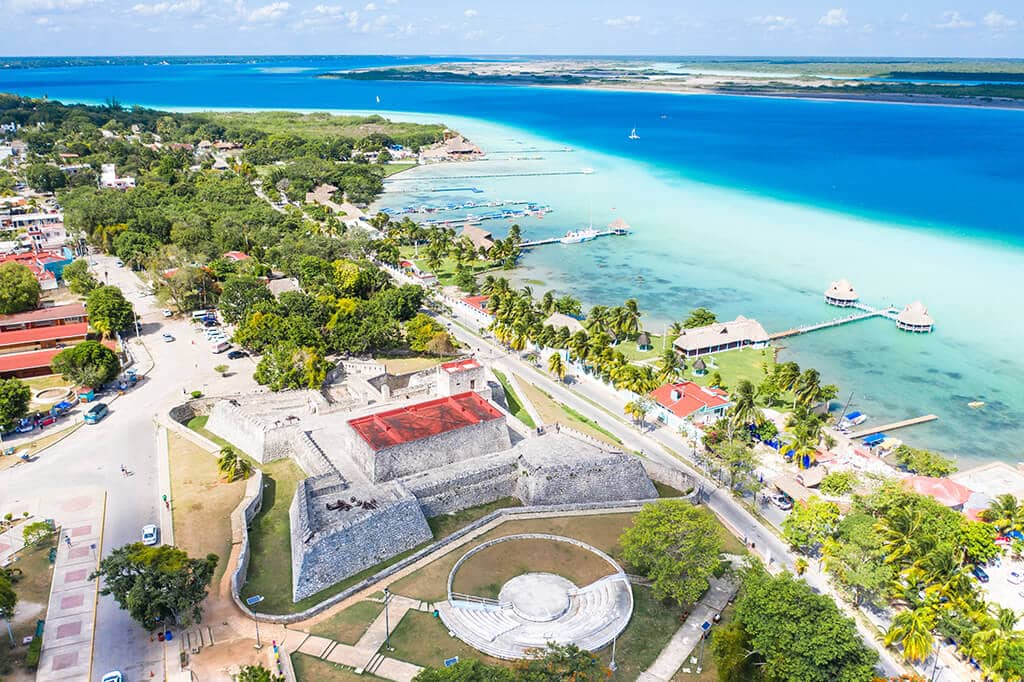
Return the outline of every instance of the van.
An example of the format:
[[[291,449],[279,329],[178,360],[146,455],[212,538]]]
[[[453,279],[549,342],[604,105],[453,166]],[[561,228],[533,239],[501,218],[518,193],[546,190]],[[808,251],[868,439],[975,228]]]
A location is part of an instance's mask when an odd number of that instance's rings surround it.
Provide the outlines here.
[[[221,353],[229,349],[232,346],[226,341],[220,341],[211,344],[211,352],[215,354]]]
[[[90,408],[84,415],[84,422],[88,424],[95,424],[102,420],[109,412],[108,406],[104,403],[97,403]]]

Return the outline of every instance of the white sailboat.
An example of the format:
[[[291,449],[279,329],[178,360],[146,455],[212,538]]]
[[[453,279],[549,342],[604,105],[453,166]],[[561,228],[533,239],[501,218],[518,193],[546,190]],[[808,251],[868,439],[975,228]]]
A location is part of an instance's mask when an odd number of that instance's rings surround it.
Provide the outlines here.
[[[592,211],[592,206],[588,227],[577,230],[568,231],[559,241],[563,244],[576,244],[581,243],[595,239],[599,235],[598,231],[593,228]]]
[[[640,136],[638,135],[636,127],[634,126],[631,131],[628,137],[628,139],[632,140],[636,140],[640,139]]]

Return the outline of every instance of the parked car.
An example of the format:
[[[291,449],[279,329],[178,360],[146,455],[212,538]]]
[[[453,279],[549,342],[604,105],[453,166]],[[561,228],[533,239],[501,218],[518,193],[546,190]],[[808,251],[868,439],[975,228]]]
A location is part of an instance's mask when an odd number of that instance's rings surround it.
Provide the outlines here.
[[[212,320],[208,319],[203,321],[203,326],[209,328],[218,327],[219,323],[215,320]]]
[[[1017,571],[1010,571],[1007,577],[1007,581],[1011,584],[1017,585],[1024,582],[1024,576],[1021,572]]]
[[[168,342],[172,342],[176,339],[175,338],[172,334],[168,333],[163,333],[161,338],[165,342],[170,343]]]
[[[162,309],[162,314],[165,318],[169,318],[173,316],[173,312],[169,309]]]
[[[768,500],[775,506],[782,510],[787,511],[793,508],[793,500],[789,495],[780,492],[780,493],[769,495]]]
[[[230,348],[230,344],[225,341],[219,341],[211,344],[211,352],[215,354],[222,353]]]
[[[158,540],[158,529],[156,525],[152,524],[149,524],[142,527],[142,543],[147,546],[152,546],[157,544]]]
[[[976,566],[972,571],[972,573],[979,582],[984,583],[989,583],[989,577],[987,573],[980,566]]]
[[[123,677],[121,671],[112,671],[103,675],[100,682],[123,682]]]
[[[86,424],[96,424],[108,415],[109,410],[108,406],[104,403],[100,402],[92,406],[85,414],[83,418]]]
[[[244,351],[240,350],[233,350],[228,353],[227,357],[232,360],[241,358],[248,357],[248,353]]]

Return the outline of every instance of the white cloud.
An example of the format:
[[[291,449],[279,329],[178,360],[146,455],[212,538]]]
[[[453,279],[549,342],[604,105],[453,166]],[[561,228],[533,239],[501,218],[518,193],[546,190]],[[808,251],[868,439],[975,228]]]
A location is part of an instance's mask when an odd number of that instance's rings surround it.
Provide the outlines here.
[[[476,41],[482,39],[486,33],[482,30],[472,30],[464,34],[464,39],[467,41]]]
[[[74,12],[88,6],[93,5],[93,0],[10,0],[10,6],[13,10],[28,13],[63,13]]]
[[[954,29],[969,28],[974,26],[974,22],[968,19],[964,19],[958,11],[947,11],[942,14],[940,22],[935,25],[936,28],[945,29]]]
[[[993,10],[984,16],[983,21],[984,25],[994,31],[1003,31],[1012,29],[1017,26],[1017,21],[1006,16],[997,11]]]
[[[753,17],[748,20],[749,24],[764,26],[769,31],[776,31],[791,27],[797,22],[794,18],[780,15],[766,15],[764,16]]]
[[[848,23],[847,9],[843,8],[834,8],[829,10],[818,21],[819,25],[830,27],[837,27],[846,26]]]
[[[376,11],[378,8],[376,4],[372,2],[369,3],[364,6],[364,11]]]
[[[641,17],[634,15],[628,15],[621,17],[609,18],[604,20],[604,25],[611,27],[623,29],[630,29],[636,27],[641,22]]]
[[[464,10],[464,15],[469,18],[478,16],[479,13],[478,10],[471,8]]]
[[[356,10],[347,11],[340,5],[332,5],[320,4],[302,13],[301,19],[293,25],[296,29],[315,29],[325,27],[331,27],[336,28],[344,24],[353,29],[358,26],[359,14]]]
[[[260,7],[252,11],[248,17],[248,21],[252,23],[267,23],[274,22],[281,18],[288,10],[291,5],[287,2],[275,2]]]
[[[202,7],[201,0],[183,0],[175,3],[165,1],[151,4],[141,3],[135,5],[130,9],[134,13],[143,16],[154,16],[166,14],[175,14],[190,15],[199,12]]]

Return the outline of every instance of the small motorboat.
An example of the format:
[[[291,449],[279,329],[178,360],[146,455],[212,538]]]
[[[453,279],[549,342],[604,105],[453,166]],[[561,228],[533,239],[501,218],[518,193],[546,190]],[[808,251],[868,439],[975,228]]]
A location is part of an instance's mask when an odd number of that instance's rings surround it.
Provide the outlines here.
[[[978,400],[967,403],[968,407],[975,409],[979,409],[985,407],[986,403],[983,401],[976,401]]]

